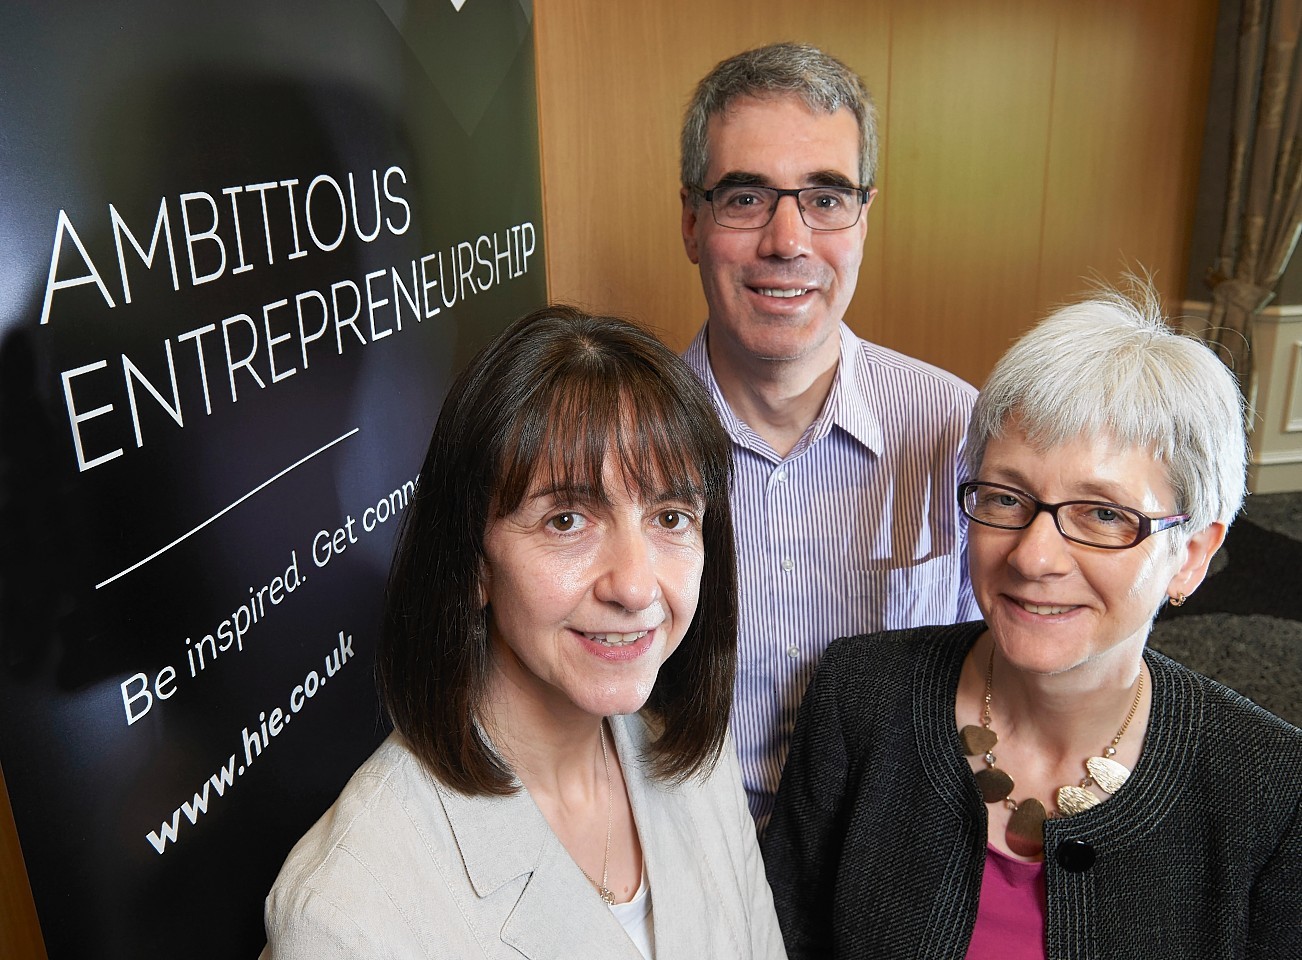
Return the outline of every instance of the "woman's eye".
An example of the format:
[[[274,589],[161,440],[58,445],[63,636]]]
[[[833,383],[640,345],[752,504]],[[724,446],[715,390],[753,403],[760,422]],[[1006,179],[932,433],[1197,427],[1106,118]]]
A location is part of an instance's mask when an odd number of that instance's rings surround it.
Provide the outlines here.
[[[661,526],[669,530],[682,530],[688,527],[691,523],[691,517],[683,511],[677,510],[664,510],[659,515],[659,522]]]
[[[1023,505],[1022,501],[1016,495],[1008,493],[993,493],[987,500],[987,505],[992,509],[1004,511],[1011,511],[1020,509]]]
[[[1106,523],[1114,523],[1121,519],[1117,510],[1103,507],[1094,508],[1094,518],[1098,521]]]
[[[582,527],[583,523],[583,519],[581,515],[574,512],[562,512],[552,517],[547,521],[547,525],[558,532],[570,532]]]

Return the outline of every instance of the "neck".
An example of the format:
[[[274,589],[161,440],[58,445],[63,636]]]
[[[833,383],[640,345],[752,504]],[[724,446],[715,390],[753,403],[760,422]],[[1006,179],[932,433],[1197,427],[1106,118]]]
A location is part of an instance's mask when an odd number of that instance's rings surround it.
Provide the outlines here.
[[[1094,754],[1116,734],[1134,703],[1140,674],[1143,669],[1142,648],[1132,657],[1087,671],[1082,668],[1066,674],[1046,676],[1026,673],[1007,664],[996,651],[992,688],[992,725],[1002,736],[1033,746],[1048,760],[1060,759],[1073,763],[1082,756]],[[1127,729],[1123,744],[1136,747],[1143,739],[1150,693],[1146,682],[1140,704]],[[989,647],[979,656],[982,694]]]
[[[607,733],[604,754],[601,743],[604,718],[585,712],[563,698],[547,698],[501,669],[498,665],[485,700],[483,722],[489,737],[529,794],[551,830],[594,888],[605,886],[613,902],[625,902],[635,894],[641,875],[641,853],[631,805],[612,731]]]
[[[556,711],[515,689],[499,672],[484,705],[484,726],[494,746],[531,794],[565,795],[576,789],[587,794],[594,785],[593,762],[599,751],[602,718],[575,710],[563,713]]]
[[[768,443],[780,457],[787,455],[822,410],[835,378],[839,361],[839,336],[828,337],[825,348],[810,355],[790,360],[757,358],[732,344],[723,343],[723,337],[708,337],[707,348],[713,375],[732,411]]]

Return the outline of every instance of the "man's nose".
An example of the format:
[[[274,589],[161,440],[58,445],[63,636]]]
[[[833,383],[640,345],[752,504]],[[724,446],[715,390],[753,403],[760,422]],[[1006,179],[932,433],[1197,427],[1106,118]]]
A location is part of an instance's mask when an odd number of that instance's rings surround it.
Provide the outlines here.
[[[784,258],[798,257],[809,253],[812,231],[804,222],[799,206],[798,197],[793,195],[779,197],[771,220],[764,229],[759,252],[761,256],[774,256]]]

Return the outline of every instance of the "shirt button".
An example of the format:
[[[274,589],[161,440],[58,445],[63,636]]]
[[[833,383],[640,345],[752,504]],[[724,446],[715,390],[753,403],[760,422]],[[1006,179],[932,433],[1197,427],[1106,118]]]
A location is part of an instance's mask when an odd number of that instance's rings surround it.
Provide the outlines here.
[[[781,564],[782,570],[789,572],[794,569],[795,564],[793,559],[789,558],[785,558]]]
[[[794,659],[799,658],[801,650],[796,645],[792,645],[787,648],[786,652],[788,657]]]
[[[775,479],[780,482],[785,482],[787,478],[787,474],[785,470],[778,470],[775,475]]]

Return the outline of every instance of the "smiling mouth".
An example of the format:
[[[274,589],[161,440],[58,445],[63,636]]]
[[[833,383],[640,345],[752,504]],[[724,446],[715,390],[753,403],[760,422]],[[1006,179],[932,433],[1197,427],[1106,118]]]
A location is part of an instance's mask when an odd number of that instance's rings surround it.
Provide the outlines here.
[[[782,288],[771,288],[755,287],[754,290],[759,294],[763,296],[782,298],[794,298],[808,293],[810,288],[794,288],[790,289]]]
[[[612,632],[603,634],[581,633],[585,638],[596,643],[609,647],[622,647],[630,645],[646,636],[651,630],[644,630],[630,633],[620,633]]]
[[[1045,616],[1060,615],[1075,609],[1075,606],[1067,606],[1035,604],[1021,601],[1017,601],[1018,605],[1027,611],[1033,614]]]

